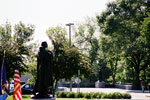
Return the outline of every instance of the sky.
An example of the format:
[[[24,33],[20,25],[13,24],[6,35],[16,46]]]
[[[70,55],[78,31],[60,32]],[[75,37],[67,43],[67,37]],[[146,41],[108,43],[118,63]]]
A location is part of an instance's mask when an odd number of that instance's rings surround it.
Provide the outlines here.
[[[12,26],[19,23],[19,21],[21,21],[26,24],[31,24],[35,25],[35,35],[34,33],[35,40],[43,41],[47,41],[48,39],[45,34],[46,30],[50,27],[54,27],[57,25],[64,25],[71,22],[72,23],[73,23],[76,25],[75,23],[82,21],[88,16],[89,17],[94,17],[97,15],[95,14],[100,14],[102,11],[106,9],[106,3],[107,3],[113,0],[0,0],[0,25],[5,24],[6,21],[8,20]]]

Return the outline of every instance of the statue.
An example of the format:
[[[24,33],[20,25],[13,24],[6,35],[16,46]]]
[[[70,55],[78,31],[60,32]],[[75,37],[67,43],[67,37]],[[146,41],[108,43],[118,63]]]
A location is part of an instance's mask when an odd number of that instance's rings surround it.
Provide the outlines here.
[[[52,77],[52,69],[51,65],[53,57],[53,56],[52,52],[46,49],[48,47],[47,42],[42,42],[41,47],[40,46],[39,51],[37,57],[37,78],[33,91],[34,97],[32,98],[47,98],[49,97],[48,92],[48,87],[53,86]]]

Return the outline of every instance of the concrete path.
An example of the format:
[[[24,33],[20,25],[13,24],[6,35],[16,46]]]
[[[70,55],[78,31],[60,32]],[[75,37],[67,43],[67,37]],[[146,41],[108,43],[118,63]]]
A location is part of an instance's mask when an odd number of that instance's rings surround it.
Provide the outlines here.
[[[150,95],[149,91],[145,91],[145,93],[141,93],[143,92],[139,90],[127,90],[123,89],[111,88],[80,88],[80,92],[98,92],[109,93],[118,92],[123,93],[127,93],[131,94],[132,98],[130,99],[137,100],[150,100]],[[72,90],[73,92],[77,92],[77,88],[73,88]]]

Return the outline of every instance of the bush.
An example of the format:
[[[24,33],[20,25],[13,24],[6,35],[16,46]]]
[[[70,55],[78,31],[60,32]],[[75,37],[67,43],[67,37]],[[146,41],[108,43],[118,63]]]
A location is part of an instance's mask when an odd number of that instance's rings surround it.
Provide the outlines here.
[[[113,96],[113,93],[109,93],[108,95],[107,93],[107,99],[115,98]]]
[[[99,93],[95,93],[94,92],[90,93],[90,95],[91,99],[96,98],[97,98]]]
[[[61,92],[56,92],[56,97],[59,98],[66,98],[67,96],[67,92],[65,92],[59,91]]]
[[[67,92],[67,98],[75,98],[75,93],[71,92]]]
[[[102,95],[101,93],[101,99],[106,99],[108,97],[107,93],[103,93]]]
[[[123,93],[122,96],[122,97],[127,99],[131,99],[131,95],[127,93]]]
[[[70,98],[84,98],[91,99],[95,98],[100,99],[131,99],[131,95],[127,93],[118,93],[120,92],[108,93],[109,94],[105,93],[93,93],[95,92],[87,93],[83,93],[79,92],[81,93],[67,92],[56,92],[56,97],[59,98],[67,98],[65,97]]]
[[[84,96],[84,98],[90,99],[91,98],[90,93],[85,93]]]
[[[102,97],[103,94],[104,96],[104,93],[98,93],[97,96],[98,99],[101,99]]]
[[[112,92],[112,98],[117,99],[118,99],[122,98],[122,94],[118,92],[114,92],[113,94]]]
[[[75,93],[75,98],[84,98],[84,96],[85,94],[81,92],[77,92],[79,93]]]

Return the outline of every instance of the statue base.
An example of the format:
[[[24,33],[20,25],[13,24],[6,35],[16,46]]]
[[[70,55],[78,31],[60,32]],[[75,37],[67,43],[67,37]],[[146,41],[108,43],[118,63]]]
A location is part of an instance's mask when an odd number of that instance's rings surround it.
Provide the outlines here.
[[[57,100],[54,98],[34,98],[32,99],[28,99],[31,100]]]
[[[52,97],[46,98],[34,98],[34,96],[33,94],[29,100],[56,100],[56,99]]]

